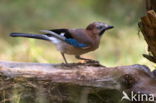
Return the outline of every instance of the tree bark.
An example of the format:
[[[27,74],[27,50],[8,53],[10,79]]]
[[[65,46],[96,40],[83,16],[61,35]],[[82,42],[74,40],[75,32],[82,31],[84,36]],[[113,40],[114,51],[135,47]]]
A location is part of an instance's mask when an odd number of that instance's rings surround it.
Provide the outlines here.
[[[152,10],[156,11],[156,0],[146,0],[146,9],[147,11]]]
[[[141,17],[141,21],[139,23],[139,27],[148,45],[148,50],[149,54],[143,54],[143,56],[152,62],[156,63],[156,11],[155,13],[156,9],[156,0],[146,0],[146,3],[147,15],[143,17]]]
[[[30,103],[38,103],[42,101],[42,103],[88,103],[117,103],[121,102],[122,94],[122,90],[129,94],[131,90],[138,94],[138,92],[148,94],[153,94],[156,98],[156,82],[155,77],[148,67],[141,65],[120,66],[116,67],[105,67],[100,65],[96,63],[90,63],[80,64],[82,63],[74,64],[67,64],[69,65],[61,64],[52,64],[30,63],[22,63],[4,62],[0,62],[0,103],[6,102],[7,101],[11,102],[18,99],[21,102],[28,99]]]

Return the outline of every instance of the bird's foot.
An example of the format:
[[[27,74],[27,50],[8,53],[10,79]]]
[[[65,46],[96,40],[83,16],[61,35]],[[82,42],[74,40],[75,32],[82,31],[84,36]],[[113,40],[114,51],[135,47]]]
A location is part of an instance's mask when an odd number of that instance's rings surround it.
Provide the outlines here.
[[[86,64],[87,63],[99,63],[99,61],[90,59],[86,60],[84,60]]]
[[[86,64],[89,65],[97,65],[95,66],[99,65],[98,66],[100,65],[99,61],[94,60],[90,59],[83,58],[79,56],[74,56],[78,59],[82,61],[80,63]]]
[[[83,64],[87,65],[88,66],[101,66],[99,62],[99,61],[94,60],[90,59],[86,60],[81,60],[80,63]]]

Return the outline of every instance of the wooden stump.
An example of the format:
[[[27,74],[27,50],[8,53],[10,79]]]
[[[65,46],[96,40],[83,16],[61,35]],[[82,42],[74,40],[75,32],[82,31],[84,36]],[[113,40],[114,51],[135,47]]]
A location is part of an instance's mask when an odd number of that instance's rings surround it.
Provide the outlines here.
[[[146,8],[147,12],[149,10],[155,10],[156,12],[156,0],[146,0]]]
[[[151,10],[147,12],[147,15],[141,18],[141,22],[139,22],[139,26],[147,43],[148,44],[148,48],[149,54],[147,55],[148,54],[143,54],[144,57],[153,62],[156,63],[156,12],[153,10]]]

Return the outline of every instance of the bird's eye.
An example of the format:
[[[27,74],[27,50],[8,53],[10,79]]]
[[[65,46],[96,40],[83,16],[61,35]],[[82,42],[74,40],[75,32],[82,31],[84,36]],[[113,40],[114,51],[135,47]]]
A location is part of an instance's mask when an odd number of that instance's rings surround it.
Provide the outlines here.
[[[103,27],[104,26],[99,26],[96,28],[101,30]]]

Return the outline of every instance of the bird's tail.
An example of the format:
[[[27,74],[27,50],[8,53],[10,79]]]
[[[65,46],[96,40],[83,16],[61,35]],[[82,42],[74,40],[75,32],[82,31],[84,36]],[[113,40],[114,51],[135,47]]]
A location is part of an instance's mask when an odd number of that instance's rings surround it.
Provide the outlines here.
[[[42,34],[34,34],[20,33],[11,33],[10,36],[13,37],[23,37],[32,38],[45,40],[51,41],[50,40],[46,35]]]

